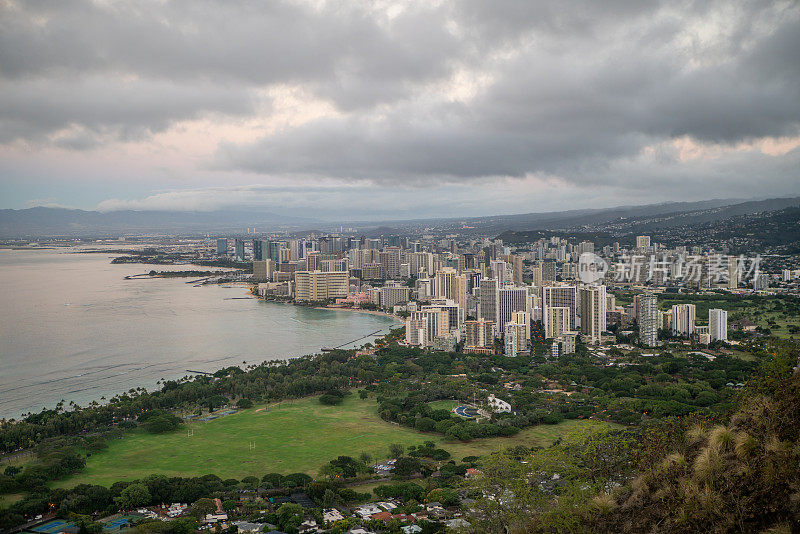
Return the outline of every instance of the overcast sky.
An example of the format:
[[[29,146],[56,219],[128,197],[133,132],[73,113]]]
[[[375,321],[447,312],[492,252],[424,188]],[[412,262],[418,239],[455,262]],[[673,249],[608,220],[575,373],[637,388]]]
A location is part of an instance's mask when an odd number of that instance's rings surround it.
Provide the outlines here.
[[[56,205],[93,209],[216,209],[256,207],[275,212],[354,218],[483,215],[715,198],[760,198],[800,194],[800,9],[797,2],[562,0],[556,2],[485,0],[367,2],[186,0],[0,0],[0,208]]]

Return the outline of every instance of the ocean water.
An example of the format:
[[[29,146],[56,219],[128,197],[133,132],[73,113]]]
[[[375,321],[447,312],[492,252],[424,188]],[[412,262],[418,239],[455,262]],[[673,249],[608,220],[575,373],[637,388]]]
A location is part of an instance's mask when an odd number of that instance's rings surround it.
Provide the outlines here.
[[[156,270],[181,270],[193,268],[185,266],[111,265],[114,254],[87,254],[64,250],[0,250],[0,418],[18,417],[23,413],[52,407],[62,399],[83,405],[136,387],[155,388],[157,380],[179,378],[192,371],[212,371],[225,366],[288,358],[317,352],[322,346],[336,346],[395,324],[389,317],[343,311],[314,309],[261,301],[251,297],[243,285],[212,285],[195,287],[184,278],[124,280],[125,276]]]

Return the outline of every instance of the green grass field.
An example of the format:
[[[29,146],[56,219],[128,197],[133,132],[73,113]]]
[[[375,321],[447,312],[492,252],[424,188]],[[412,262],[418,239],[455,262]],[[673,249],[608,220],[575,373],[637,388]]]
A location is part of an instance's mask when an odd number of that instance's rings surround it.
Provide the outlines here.
[[[314,475],[323,464],[339,455],[357,456],[364,450],[378,460],[387,457],[389,443],[413,445],[432,440],[444,447],[457,459],[470,455],[480,455],[519,444],[545,446],[564,433],[582,426],[605,424],[600,422],[566,421],[558,425],[527,428],[514,437],[477,440],[468,443],[448,442],[438,435],[421,433],[380,419],[377,414],[374,400],[362,400],[351,394],[341,406],[323,406],[316,397],[292,401],[269,407],[260,406],[205,423],[192,423],[173,433],[154,435],[138,430],[125,434],[123,438],[109,442],[109,449],[89,457],[85,470],[76,476],[57,482],[57,487],[69,487],[81,483],[109,485],[116,481],[137,479],[154,473],[172,476],[197,476],[212,473],[224,478],[241,478],[251,475],[260,477],[269,472],[289,473],[304,472]],[[192,430],[194,435],[189,438],[187,430]],[[251,451],[250,442],[256,443]]]
[[[454,400],[438,400],[427,403],[434,409],[442,409],[451,410],[462,403]]]
[[[21,500],[25,496],[22,494],[0,494],[0,509],[8,507],[17,502]]]
[[[794,333],[789,330],[793,327],[800,328],[800,317],[794,316],[772,311],[762,313],[750,315],[750,319],[763,328],[769,328],[773,336],[784,338],[800,337],[800,334]],[[770,324],[769,320],[774,321]]]

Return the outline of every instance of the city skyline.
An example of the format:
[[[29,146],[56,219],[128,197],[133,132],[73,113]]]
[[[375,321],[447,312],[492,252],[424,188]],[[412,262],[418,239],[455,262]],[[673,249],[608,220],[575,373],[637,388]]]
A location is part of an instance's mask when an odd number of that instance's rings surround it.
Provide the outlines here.
[[[800,77],[796,3],[618,4],[602,7],[590,2],[573,2],[556,8],[538,3],[487,5],[469,2],[382,4],[291,2],[262,5],[169,2],[148,4],[77,1],[35,4],[5,0],[0,23],[2,42],[0,57],[0,207],[61,206],[88,209],[186,210],[253,209],[280,212],[312,212],[331,219],[358,211],[363,219],[506,214],[719,198],[759,198],[800,195]]]

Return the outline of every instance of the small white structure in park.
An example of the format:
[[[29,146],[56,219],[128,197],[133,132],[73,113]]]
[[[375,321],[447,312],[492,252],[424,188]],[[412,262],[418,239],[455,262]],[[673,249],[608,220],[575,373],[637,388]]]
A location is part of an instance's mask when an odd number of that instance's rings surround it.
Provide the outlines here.
[[[488,398],[488,403],[493,412],[498,413],[511,413],[511,407],[510,403],[498,398],[492,393]]]

